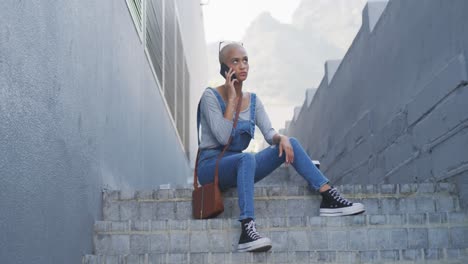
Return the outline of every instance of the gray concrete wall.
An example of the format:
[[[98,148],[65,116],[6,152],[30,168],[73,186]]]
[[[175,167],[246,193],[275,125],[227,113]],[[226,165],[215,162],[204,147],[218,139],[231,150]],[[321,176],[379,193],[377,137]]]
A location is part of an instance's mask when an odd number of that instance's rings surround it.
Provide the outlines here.
[[[0,255],[1,263],[80,263],[82,254],[92,252],[92,228],[94,221],[101,218],[101,188],[120,189],[150,189],[164,183],[183,184],[192,172],[145,56],[144,49],[135,29],[125,1],[18,1],[8,0],[1,3],[0,14]],[[183,25],[187,32],[191,25]],[[194,37],[184,37],[188,42]]]
[[[464,208],[467,208],[468,162],[468,86],[459,84],[467,79],[468,29],[466,15],[468,11],[468,1],[462,0],[446,1],[442,0],[420,1],[395,0],[387,2],[369,2],[363,12],[363,24],[342,62],[334,60],[325,63],[325,75],[310,105],[305,102],[296,117],[297,121],[292,120],[287,130],[290,135],[299,138],[312,157],[321,161],[323,172],[336,183],[398,183],[436,181],[456,182],[462,192]]]

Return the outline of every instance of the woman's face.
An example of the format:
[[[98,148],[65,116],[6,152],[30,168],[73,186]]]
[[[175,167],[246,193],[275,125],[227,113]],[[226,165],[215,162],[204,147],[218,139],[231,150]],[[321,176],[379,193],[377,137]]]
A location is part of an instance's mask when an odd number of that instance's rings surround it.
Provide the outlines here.
[[[233,47],[228,50],[225,63],[226,63],[228,67],[233,68],[239,82],[245,81],[247,79],[249,68],[248,58],[247,54],[245,50],[242,46],[236,46],[234,47]]]

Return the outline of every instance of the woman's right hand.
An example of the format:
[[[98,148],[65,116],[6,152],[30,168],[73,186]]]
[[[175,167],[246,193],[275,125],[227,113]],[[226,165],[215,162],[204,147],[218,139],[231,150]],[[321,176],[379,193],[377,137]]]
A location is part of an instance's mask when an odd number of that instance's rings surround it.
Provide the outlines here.
[[[234,76],[235,72],[232,68],[231,69],[230,67],[228,72],[225,72],[226,76],[226,80],[224,85],[226,89],[227,93],[227,98],[229,101],[233,101],[235,100],[237,95],[235,90],[234,83],[239,81],[236,79],[231,80],[233,74]]]

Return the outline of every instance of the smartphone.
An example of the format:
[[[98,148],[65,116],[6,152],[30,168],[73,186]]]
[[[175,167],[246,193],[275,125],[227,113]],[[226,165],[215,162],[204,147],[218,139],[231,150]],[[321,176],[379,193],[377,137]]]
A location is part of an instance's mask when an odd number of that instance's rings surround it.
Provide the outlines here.
[[[225,73],[229,72],[230,69],[225,63],[221,63],[220,74],[225,78],[226,78],[226,74]],[[234,73],[231,78],[231,80],[237,79],[236,75]]]

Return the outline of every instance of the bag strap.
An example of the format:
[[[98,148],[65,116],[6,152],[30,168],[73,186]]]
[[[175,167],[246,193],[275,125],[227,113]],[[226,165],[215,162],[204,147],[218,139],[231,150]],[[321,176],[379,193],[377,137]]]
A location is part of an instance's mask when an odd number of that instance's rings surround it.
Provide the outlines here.
[[[215,186],[218,186],[219,180],[218,172],[219,168],[219,163],[222,157],[232,141],[233,137],[231,132],[231,134],[227,144],[224,146],[223,150],[218,156],[216,163],[214,181]],[[236,108],[236,113],[233,125],[233,130],[236,128],[241,108],[242,102],[243,94],[242,92],[238,100]],[[197,154],[194,172],[194,179],[193,183],[194,189],[198,189],[198,177],[197,172],[199,156],[200,152],[200,148],[199,147]],[[200,102],[197,111],[197,123],[199,123],[200,117],[199,111],[200,109]],[[198,135],[198,130],[199,124],[197,124],[197,133]]]

